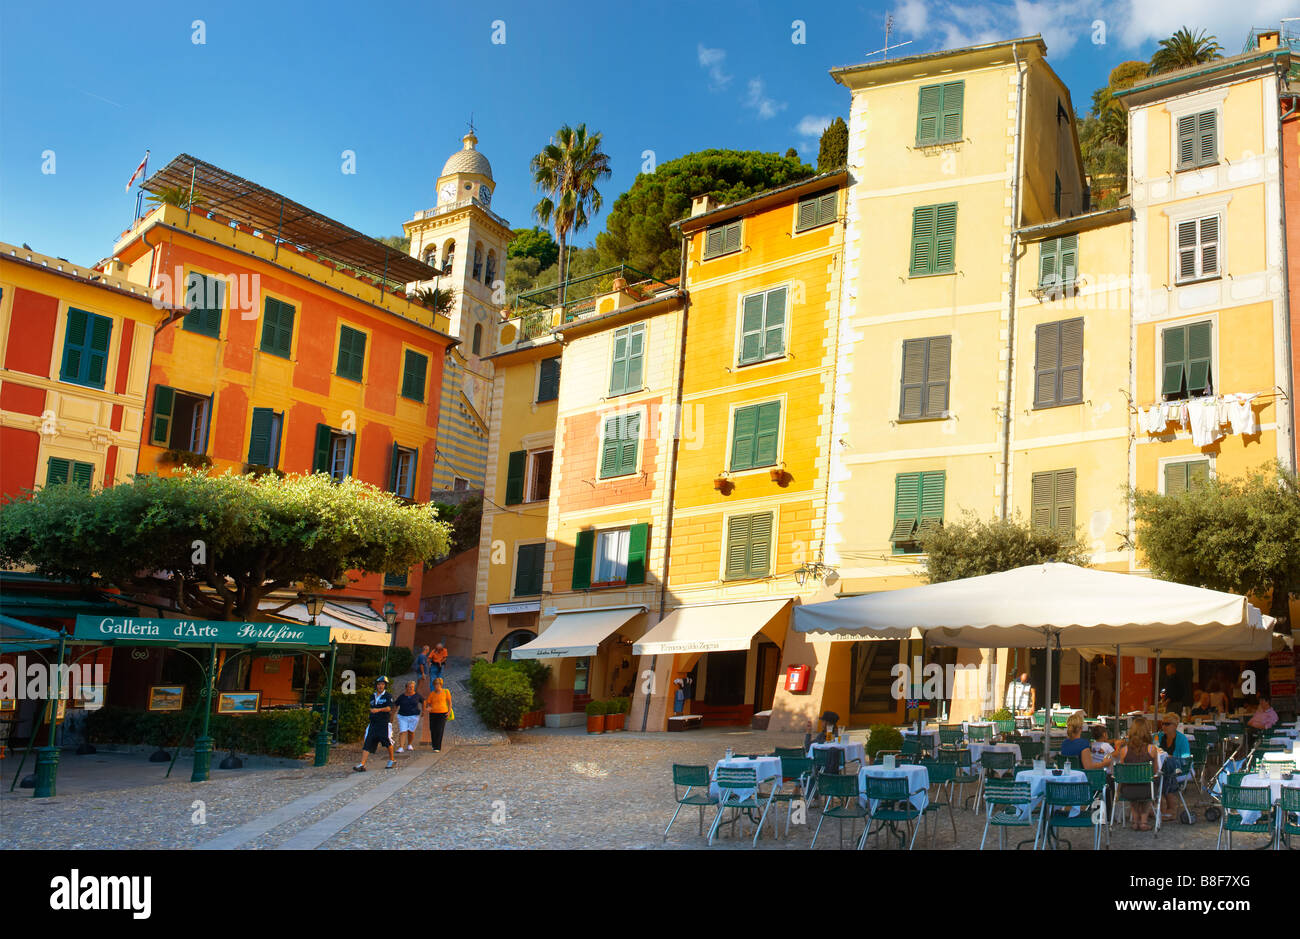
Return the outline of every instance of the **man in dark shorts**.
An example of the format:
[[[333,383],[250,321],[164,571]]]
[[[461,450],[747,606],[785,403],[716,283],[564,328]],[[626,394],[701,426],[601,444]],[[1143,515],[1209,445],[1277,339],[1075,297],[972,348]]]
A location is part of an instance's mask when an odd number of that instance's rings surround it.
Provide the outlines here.
[[[374,754],[380,745],[386,746],[388,751],[388,763],[386,768],[390,769],[396,766],[391,728],[391,716],[394,705],[394,700],[387,690],[387,676],[381,676],[375,680],[375,692],[371,697],[369,703],[369,723],[363,741],[363,750],[360,763],[354,766],[354,771],[362,772],[366,770],[366,761],[369,754]]]

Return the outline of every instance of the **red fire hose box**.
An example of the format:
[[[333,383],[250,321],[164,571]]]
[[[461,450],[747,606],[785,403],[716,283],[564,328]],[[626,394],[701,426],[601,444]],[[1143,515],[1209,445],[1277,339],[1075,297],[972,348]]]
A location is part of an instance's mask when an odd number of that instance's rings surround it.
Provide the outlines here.
[[[787,666],[785,690],[792,693],[807,693],[809,689],[810,666],[805,665]]]

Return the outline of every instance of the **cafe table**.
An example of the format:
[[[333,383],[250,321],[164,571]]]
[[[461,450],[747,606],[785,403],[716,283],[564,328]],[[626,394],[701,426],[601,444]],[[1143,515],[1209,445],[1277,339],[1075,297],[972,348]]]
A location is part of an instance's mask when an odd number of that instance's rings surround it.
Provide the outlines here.
[[[811,745],[807,755],[809,759],[813,757],[813,751],[819,749],[837,749],[842,751],[840,767],[842,767],[855,760],[864,765],[866,760],[865,747],[862,742],[848,741],[832,741],[830,742],[816,742]]]
[[[920,813],[913,823],[919,825],[922,821],[925,809],[928,804],[929,772],[924,766],[916,764],[897,764],[890,769],[881,763],[862,767],[859,772],[860,803],[873,813],[877,804],[867,798],[867,778],[906,778],[909,794],[909,801]],[[869,826],[864,831],[859,843],[863,845],[871,834],[876,833],[887,827],[902,844],[904,837],[894,822],[885,822],[873,828]]]
[[[711,780],[716,780],[717,770],[722,767],[737,768],[752,768],[756,770],[757,780],[760,784],[767,780],[781,777],[782,767],[780,758],[768,756],[755,758],[743,757],[734,757],[718,761],[711,776]],[[755,794],[755,790],[729,790],[742,801]],[[709,793],[715,798],[720,797],[721,791],[715,781],[711,781]]]
[[[971,743],[967,746],[970,750],[973,768],[980,768],[982,755],[986,752],[1005,752],[1014,754],[1016,762],[1020,762],[1022,758],[1021,750],[1018,744],[999,744]]]
[[[1270,791],[1270,803],[1277,806],[1281,799],[1281,791],[1284,786],[1288,788],[1300,788],[1300,777],[1289,780],[1274,778],[1257,773],[1251,773],[1242,778],[1240,785],[1244,787],[1268,787]],[[1258,820],[1260,813],[1252,811],[1241,811],[1242,821],[1248,824],[1253,824]]]
[[[1022,770],[1016,774],[1016,782],[1029,783],[1031,799],[1029,805],[1017,807],[1017,815],[1026,820],[1031,820],[1034,810],[1041,807],[1046,795],[1046,783],[1051,782],[1088,782],[1086,774],[1080,770],[1065,770],[1055,771],[1049,768]],[[1070,816],[1077,816],[1080,811],[1078,807],[1071,809]],[[1052,832],[1049,827],[1049,837]]]

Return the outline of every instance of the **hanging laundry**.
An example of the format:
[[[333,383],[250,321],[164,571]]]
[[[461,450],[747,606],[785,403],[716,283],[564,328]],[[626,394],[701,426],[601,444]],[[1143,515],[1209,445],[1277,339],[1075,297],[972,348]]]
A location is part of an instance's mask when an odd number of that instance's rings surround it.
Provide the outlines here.
[[[1258,421],[1251,403],[1258,393],[1238,393],[1225,397],[1228,411],[1226,423],[1230,424],[1233,433],[1247,435],[1259,433]]]
[[[1219,426],[1218,409],[1217,403],[1213,397],[1188,400],[1185,407],[1192,434],[1193,443],[1198,447],[1206,447],[1224,436]]]
[[[1161,404],[1156,404],[1148,408],[1140,409],[1139,414],[1141,428],[1149,434],[1158,434],[1163,432],[1165,425],[1163,408]]]

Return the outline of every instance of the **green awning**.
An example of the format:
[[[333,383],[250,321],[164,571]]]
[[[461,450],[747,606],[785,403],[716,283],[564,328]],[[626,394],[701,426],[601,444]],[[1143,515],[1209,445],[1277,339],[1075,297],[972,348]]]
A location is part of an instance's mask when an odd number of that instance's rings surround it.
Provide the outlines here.
[[[57,642],[60,633],[50,629],[23,621],[0,613],[0,652],[20,652],[33,649],[53,647]]]

